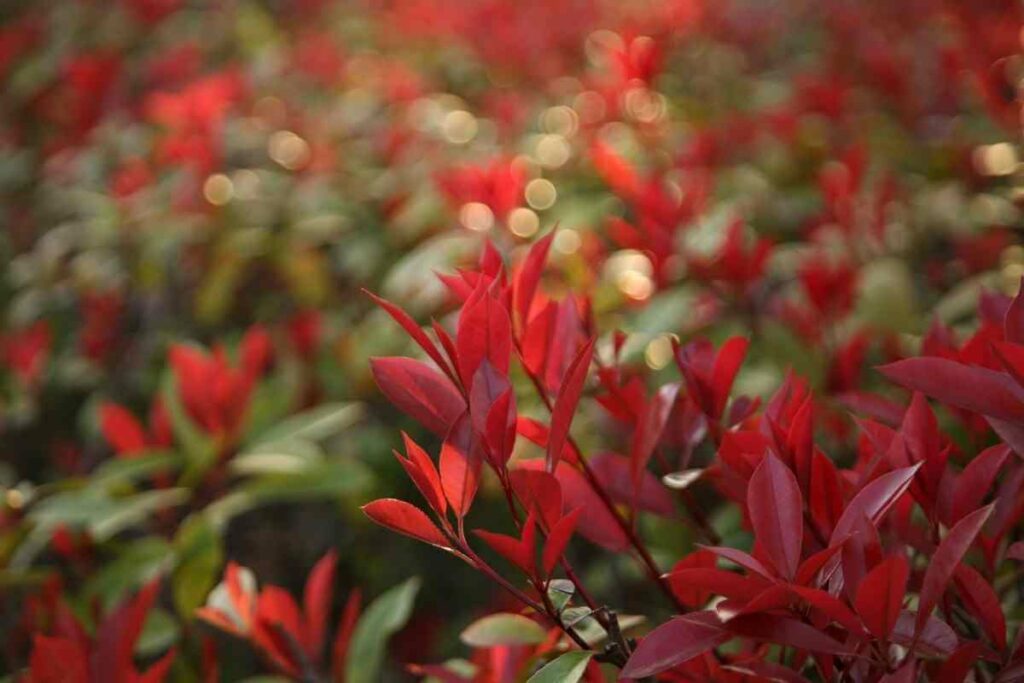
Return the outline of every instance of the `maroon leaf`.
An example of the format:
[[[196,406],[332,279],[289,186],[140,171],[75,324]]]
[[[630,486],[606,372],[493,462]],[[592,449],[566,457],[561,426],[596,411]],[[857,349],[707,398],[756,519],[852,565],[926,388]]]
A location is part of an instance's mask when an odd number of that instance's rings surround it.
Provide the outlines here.
[[[379,499],[367,504],[362,507],[363,512],[375,522],[394,531],[442,548],[449,548],[450,544],[441,532],[422,510],[404,501],[395,499]]]
[[[675,513],[675,505],[668,491],[651,472],[646,470],[641,473],[639,495],[635,497],[630,470],[631,465],[628,458],[614,453],[601,453],[594,457],[590,463],[591,469],[600,485],[616,503],[630,506],[665,517],[672,517]]]
[[[562,518],[563,509],[561,485],[554,475],[543,470],[517,468],[509,473],[510,482],[517,497],[528,511],[536,511],[543,526],[550,529]]]
[[[722,546],[700,546],[703,548],[767,579],[771,581],[776,579],[769,570],[755,558],[749,554],[741,550]]]
[[[820,532],[826,537],[832,533],[835,523],[842,513],[842,490],[840,484],[839,473],[836,467],[829,458],[820,452],[816,451],[812,458],[808,506],[811,518]]]
[[[370,359],[372,373],[379,387],[393,404],[437,435],[445,436],[455,421],[466,409],[464,400],[453,384],[439,372],[425,363],[413,359],[400,357],[383,357]]]
[[[688,595],[695,591],[720,595],[730,599],[747,601],[753,599],[757,595],[768,585],[766,581],[760,580],[754,580],[736,573],[712,567],[686,567],[675,569],[664,577],[676,593]]]
[[[565,462],[561,462],[554,472],[561,489],[563,513],[578,508],[583,508],[578,524],[578,531],[581,536],[610,551],[619,552],[629,547],[629,539],[588,481],[578,470]],[[519,464],[519,468],[543,471],[544,462],[538,459],[524,461]]]
[[[842,655],[850,653],[850,648],[810,625],[792,618],[766,614],[756,614],[737,617],[724,626],[735,635],[792,647],[802,650],[825,654]]]
[[[970,641],[962,645],[950,656],[943,662],[937,674],[936,683],[964,683],[970,671],[979,662],[982,645],[976,641]],[[1001,677],[997,676],[996,680],[1005,681]]]
[[[553,472],[558,464],[562,453],[582,390],[587,376],[596,340],[592,338],[579,352],[569,367],[553,408],[547,448],[546,466],[549,472]]]
[[[857,589],[854,605],[869,631],[877,638],[883,641],[887,640],[900,614],[909,576],[909,566],[904,556],[895,555],[874,567],[863,579]]]
[[[153,580],[145,585],[134,597],[123,603],[100,624],[95,636],[95,649],[93,655],[93,670],[101,677],[114,678],[128,671],[134,671],[133,655],[136,642],[141,634],[146,617],[157,596],[160,586],[159,580]]]
[[[840,543],[830,546],[812,555],[802,562],[797,572],[795,582],[800,585],[810,585],[824,566],[837,554],[842,550],[844,544]]]
[[[1018,421],[1024,419],[1024,405],[1014,390],[1012,381],[1006,376],[984,368],[964,365],[946,359],[934,357],[922,357],[903,360],[878,368],[884,375],[894,382],[914,391],[919,391],[950,405],[999,419]]]
[[[723,666],[722,669],[744,675],[758,681],[767,681],[783,683],[808,683],[808,680],[792,669],[780,664],[754,659],[750,659],[739,663]]]
[[[955,574],[956,585],[965,605],[978,621],[995,648],[1000,651],[1006,649],[1006,624],[1000,599],[991,584],[979,573],[968,565],[960,564],[957,568]]]
[[[1004,444],[988,448],[971,460],[967,465],[956,482],[955,491],[952,508],[952,522],[958,521],[970,511],[976,509],[981,503],[1011,451]]]
[[[876,524],[906,491],[920,466],[916,465],[899,469],[882,475],[864,486],[846,507],[831,536],[830,546],[842,541],[851,533],[863,517]]]
[[[855,614],[839,599],[824,590],[802,586],[790,585],[789,589],[810,605],[824,614],[832,620],[841,625],[852,633],[859,634],[863,633],[863,627]]]
[[[917,677],[917,662],[911,659],[901,666],[895,671],[885,675],[879,679],[879,683],[914,683]]]
[[[714,393],[715,416],[720,416],[724,410],[734,380],[745,358],[749,340],[741,337],[732,337],[721,346],[715,358],[712,374],[712,385]]]
[[[959,643],[957,635],[948,624],[934,616],[929,616],[923,629],[916,631],[915,620],[915,615],[904,610],[900,615],[892,631],[891,638],[893,642],[907,648],[914,644],[916,637],[915,651],[928,656],[948,657],[957,647]]]
[[[928,565],[922,584],[917,615],[915,622],[915,633],[920,633],[927,619],[949,585],[959,563],[970,547],[992,512],[993,506],[989,505],[967,515],[954,526],[938,546]]]
[[[696,657],[729,640],[731,636],[723,629],[712,612],[698,612],[674,618],[654,630],[642,639],[621,673],[623,678],[639,679],[665,671]]]
[[[633,486],[635,498],[639,499],[640,489],[647,464],[663,432],[676,400],[680,387],[679,383],[673,383],[661,387],[647,404],[634,433],[630,453]]]
[[[803,533],[802,495],[796,477],[788,467],[769,452],[764,457],[749,481],[747,493],[747,504],[755,534],[756,541],[768,556],[779,575],[791,580],[795,575],[800,562]]]
[[[748,601],[739,609],[734,609],[727,603],[731,601],[724,601],[716,604],[716,611],[723,622],[740,616],[783,609],[788,607],[794,600],[793,594],[785,584],[774,584],[768,586]]]

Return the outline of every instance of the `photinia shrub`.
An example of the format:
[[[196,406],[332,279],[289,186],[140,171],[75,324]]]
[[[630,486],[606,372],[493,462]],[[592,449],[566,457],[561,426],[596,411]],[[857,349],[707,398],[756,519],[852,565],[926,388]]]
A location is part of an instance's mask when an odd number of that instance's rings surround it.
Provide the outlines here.
[[[1021,122],[1023,4],[1006,0],[780,0],[417,0],[413,2],[54,0],[0,6],[0,683],[26,681],[557,683],[622,681],[1012,681],[1022,677],[1024,366]]]
[[[362,507],[381,526],[442,549],[488,577],[518,602],[521,611],[488,616],[465,631],[463,641],[476,646],[539,646],[526,657],[552,662],[535,674],[564,669],[561,680],[600,680],[599,663],[614,665],[624,680],[769,680],[962,681],[978,675],[1011,681],[1024,652],[1008,634],[1008,608],[998,578],[1020,561],[1014,531],[1022,516],[1020,447],[1024,400],[1024,287],[1013,300],[994,299],[988,306],[1002,313],[1002,325],[982,329],[989,352],[982,363],[939,357],[908,358],[879,368],[886,377],[914,392],[907,400],[877,398],[885,410],[856,414],[857,446],[848,465],[837,464],[816,436],[817,395],[792,374],[764,405],[732,390],[750,342],[735,336],[716,346],[704,339],[672,344],[678,379],[651,387],[621,363],[622,333],[600,344],[587,299],[552,298],[541,284],[553,232],[537,242],[511,268],[491,245],[485,248],[479,268],[441,277],[459,303],[453,332],[434,322],[430,335],[399,307],[375,297],[429,359],[374,358],[374,376],[387,397],[441,440],[436,456],[403,433],[403,451],[394,454],[422,497],[420,504],[384,497]],[[577,537],[609,553],[628,553],[663,597],[663,609],[676,613],[638,638],[625,635],[621,614],[594,596],[566,553]],[[698,543],[664,572],[642,534],[642,516],[665,516]],[[573,424],[591,400],[624,452],[593,453],[573,436]],[[937,398],[958,419],[983,416],[992,429],[966,450],[941,425],[925,396]],[[473,503],[490,477],[507,501],[506,533],[472,524]],[[736,509],[748,534],[729,544],[702,509],[715,497]],[[444,667],[417,668],[449,680],[484,680],[489,660],[477,658],[478,673],[467,677]],[[837,280],[808,275],[805,286],[815,292],[829,291]],[[822,293],[822,314],[845,300]],[[519,412],[526,401],[541,405],[547,414]],[[593,420],[585,444],[596,441]],[[537,399],[523,399],[523,382]]]

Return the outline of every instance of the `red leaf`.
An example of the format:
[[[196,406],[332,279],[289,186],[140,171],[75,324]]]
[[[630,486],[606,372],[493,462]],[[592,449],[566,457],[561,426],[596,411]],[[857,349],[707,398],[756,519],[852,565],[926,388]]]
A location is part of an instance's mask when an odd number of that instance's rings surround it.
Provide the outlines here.
[[[937,674],[936,683],[964,683],[969,672],[978,662],[982,647],[981,643],[973,641],[962,644],[949,658],[942,662]]]
[[[664,485],[647,469],[641,473],[639,495],[635,495],[630,472],[630,461],[626,457],[613,453],[601,453],[594,457],[590,463],[591,469],[599,484],[615,502],[666,517],[674,516],[676,509],[672,497]]]
[[[577,508],[566,515],[553,527],[548,535],[542,554],[542,566],[546,575],[550,575],[555,566],[562,556],[575,530],[582,509]]]
[[[981,625],[996,650],[1001,651],[1006,648],[1006,624],[1000,599],[990,583],[979,573],[968,565],[960,564],[957,568],[955,574],[956,585],[964,603]]]
[[[566,443],[573,418],[589,369],[596,340],[592,338],[579,352],[568,369],[553,408],[547,448],[546,465],[549,472],[553,472],[559,463],[563,447]]]
[[[454,376],[450,366],[437,348],[420,326],[403,310],[396,305],[364,289],[363,291],[371,297],[375,303],[388,313],[442,370],[454,381]]]
[[[531,515],[524,526],[522,539],[507,535],[481,530],[475,530],[472,532],[499,554],[526,573],[532,577],[535,573],[535,518]]]
[[[421,493],[428,504],[440,517],[444,517],[447,510],[447,502],[445,498],[439,475],[429,455],[404,432],[401,432],[408,457],[404,458],[396,450],[395,455]]]
[[[146,670],[138,676],[135,683],[162,683],[167,676],[174,661],[176,655],[176,651],[173,647],[163,655]]]
[[[920,633],[933,609],[941,598],[953,576],[959,563],[970,547],[992,512],[993,506],[989,505],[967,515],[954,526],[940,544],[932,556],[927,568],[922,584],[917,615],[915,622],[915,633]]]
[[[487,283],[481,280],[472,296],[466,302],[460,312],[456,334],[456,347],[458,352],[459,374],[465,387],[470,387],[477,370],[485,358],[501,376],[507,376],[509,370],[512,344],[512,333],[508,313],[497,297],[492,294]]]
[[[1006,445],[997,445],[985,450],[970,461],[956,481],[955,492],[952,508],[952,522],[958,521],[968,512],[977,508],[981,503],[1011,451]]]
[[[454,385],[438,371],[425,363],[413,359],[400,357],[379,357],[370,359],[371,369],[378,386],[391,402],[408,415],[439,436],[445,435],[457,419],[466,409],[465,401]]]
[[[482,458],[479,444],[472,428],[468,414],[464,414],[453,425],[442,446],[440,457],[440,475],[442,487],[452,509],[459,518],[465,517],[469,510],[475,497],[479,483]]]
[[[715,415],[720,416],[724,410],[736,375],[744,360],[749,343],[746,338],[738,337],[732,337],[721,346],[716,356],[712,374],[712,385],[714,393],[715,409]]]
[[[563,509],[561,485],[554,475],[543,470],[524,469],[520,468],[514,470],[509,473],[511,484],[516,495],[528,511],[536,512],[542,524],[547,528],[552,528],[562,517]]]
[[[838,553],[842,550],[843,544],[839,543],[828,547],[812,555],[802,562],[797,572],[795,582],[800,585],[810,585],[824,566]]]
[[[723,596],[730,599],[746,601],[751,600],[769,585],[767,581],[751,578],[729,571],[719,569],[713,567],[684,567],[675,569],[665,576],[675,594],[692,606],[698,606],[707,601],[699,598],[708,593]]]
[[[561,487],[563,512],[579,508],[584,508],[578,523],[578,533],[595,544],[613,552],[620,552],[629,547],[629,541],[622,529],[582,473],[565,462],[561,462],[555,471],[555,476]],[[544,463],[539,460],[525,460],[519,464],[520,469],[543,470]]]
[[[379,499],[367,504],[362,507],[363,512],[375,522],[394,531],[442,548],[450,548],[449,542],[423,511],[407,502],[395,499]]]
[[[746,552],[733,548],[721,546],[701,546],[705,549],[769,580],[774,582],[775,578],[771,572],[755,558]]]
[[[696,657],[731,639],[729,633],[723,630],[712,612],[700,612],[677,617],[661,625],[641,640],[621,673],[622,678],[639,679],[665,671]]]
[[[71,639],[46,636],[38,633],[34,636],[32,653],[30,657],[28,683],[89,683],[89,666],[88,653],[83,645]]]
[[[513,452],[516,434],[517,414],[513,390],[509,388],[496,399],[490,408],[485,421],[485,438],[492,461],[496,468],[504,469]]]
[[[140,635],[148,612],[156,598],[159,588],[159,580],[154,580],[147,584],[132,598],[121,605],[102,622],[95,635],[95,646],[93,656],[93,671],[109,679],[115,679],[125,671],[134,671],[134,652],[135,644]]]
[[[755,659],[749,659],[739,663],[726,665],[721,668],[750,678],[746,678],[742,680],[769,681],[776,683],[808,683],[808,679],[804,678],[795,671],[783,665]]]
[[[787,608],[794,600],[793,595],[783,583],[769,585],[760,592],[739,609],[736,610],[727,605],[728,601],[719,602],[716,606],[716,611],[723,622],[745,615],[762,613]]]
[[[270,658],[281,671],[289,675],[298,677],[300,673],[300,653],[294,649],[302,642],[301,633],[301,616],[294,600],[288,592],[276,586],[266,586],[261,592],[258,598],[252,636],[253,640]]]
[[[270,335],[262,325],[253,325],[245,333],[239,345],[240,366],[248,376],[255,378],[263,374],[271,360],[273,350]]]
[[[790,585],[789,589],[810,605],[824,614],[832,620],[841,625],[853,634],[863,634],[863,627],[854,613],[839,599],[824,590],[802,586]]]
[[[358,588],[352,590],[348,597],[336,630],[335,638],[332,644],[332,670],[336,681],[343,681],[346,667],[349,646],[359,615],[361,604],[361,593]]]
[[[778,573],[786,579],[793,579],[800,562],[803,535],[802,498],[798,482],[790,469],[771,453],[767,453],[749,481],[747,495],[747,503],[757,542],[768,556]]]
[[[744,637],[792,647],[802,650],[825,654],[842,655],[850,653],[850,648],[810,625],[791,618],[766,614],[752,614],[738,617],[729,621],[725,626],[733,634]]]
[[[671,383],[660,388],[647,404],[634,432],[630,452],[630,457],[634,495],[635,500],[640,498],[640,489],[647,464],[660,439],[677,398],[680,387],[679,383]]]
[[[331,551],[318,561],[309,574],[305,587],[303,601],[305,622],[303,632],[304,636],[303,645],[311,660],[318,662],[321,658],[327,626],[326,622],[332,605],[333,587],[337,557],[335,552]]]
[[[854,605],[869,631],[877,638],[883,641],[887,640],[899,616],[909,576],[909,566],[904,556],[895,555],[874,567],[863,579],[857,589]]]
[[[809,499],[808,506],[811,518],[820,532],[826,537],[831,535],[835,523],[842,513],[842,492],[837,468],[828,457],[815,450],[811,463],[811,479],[809,489]]]
[[[521,330],[529,320],[529,314],[546,261],[556,231],[552,230],[545,236],[534,243],[531,247],[516,276],[513,292],[513,304],[517,317],[517,324]]]
[[[917,465],[892,471],[882,475],[864,486],[847,505],[834,530],[830,539],[830,546],[843,541],[854,529],[861,519],[865,517],[876,525],[893,505],[906,491],[920,466]]]
[[[1006,376],[984,368],[964,365],[946,359],[934,357],[922,357],[901,360],[878,369],[892,381],[914,391],[919,391],[950,405],[988,416],[1011,421],[1024,421],[1024,404],[1014,390],[1014,383]]]
[[[915,651],[928,656],[948,657],[957,647],[959,643],[959,639],[956,633],[948,624],[934,616],[929,616],[922,630],[916,631],[914,614],[904,610],[900,615],[892,631],[891,638],[893,642],[904,647],[909,648],[915,641],[915,633],[917,633]]]
[[[884,675],[879,679],[879,683],[913,683],[917,678],[917,661],[910,659],[894,672]]]
[[[104,437],[118,455],[130,455],[145,450],[148,444],[146,434],[138,419],[123,407],[113,403],[102,402],[99,409],[100,428]]]

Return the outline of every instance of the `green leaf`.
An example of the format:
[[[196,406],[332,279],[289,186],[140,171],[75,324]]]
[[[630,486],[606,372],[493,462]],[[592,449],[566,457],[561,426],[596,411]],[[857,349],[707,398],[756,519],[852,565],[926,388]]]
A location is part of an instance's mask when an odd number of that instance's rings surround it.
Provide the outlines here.
[[[285,419],[272,428],[259,435],[255,442],[263,444],[272,442],[295,439],[319,441],[335,436],[356,423],[364,414],[362,403],[329,403],[303,412]]]
[[[303,471],[286,474],[265,475],[251,480],[238,489],[265,502],[274,502],[284,500],[305,500],[313,498],[335,498],[363,490],[368,486],[371,480],[371,474],[367,468],[356,460],[345,458],[336,458],[328,462],[308,467]]]
[[[316,464],[321,464],[324,459],[323,451],[316,443],[303,439],[289,439],[259,445],[254,449],[233,458],[230,464],[232,470],[242,476],[265,474],[292,474],[301,472]]]
[[[575,592],[575,586],[572,581],[565,579],[555,579],[549,583],[547,591],[549,599],[555,608],[556,612],[560,612],[568,604]]]
[[[84,587],[83,592],[88,599],[99,598],[105,609],[109,609],[121,600],[127,593],[140,587],[163,571],[173,557],[170,545],[163,539],[152,536],[133,541],[118,549],[117,558],[104,565],[100,571],[91,576]]]
[[[593,653],[588,651],[572,651],[562,655],[548,664],[528,679],[527,683],[577,683],[583,676]]]
[[[153,513],[162,509],[179,505],[188,500],[190,491],[182,488],[173,488],[148,491],[117,501],[115,509],[90,523],[89,532],[95,541],[101,542],[110,538],[124,530],[142,522]]]
[[[109,489],[145,478],[157,473],[168,471],[179,468],[183,460],[181,454],[172,451],[160,450],[154,450],[142,453],[128,459],[120,458],[111,459],[104,462],[90,475],[88,485],[92,487]]]
[[[190,621],[196,609],[201,606],[216,582],[218,573],[224,557],[220,536],[205,516],[198,515],[189,518],[179,529],[174,540],[174,546],[178,556],[178,561],[171,578],[172,591],[176,608],[180,616]]]
[[[154,607],[148,612],[142,631],[135,647],[135,652],[139,657],[148,658],[163,654],[180,638],[180,627],[174,617],[165,610],[159,607]]]
[[[257,435],[267,431],[286,417],[295,408],[302,385],[302,376],[301,365],[295,360],[287,357],[277,362],[275,374],[263,380],[255,387],[250,400],[242,432],[248,441],[249,435]]]
[[[462,641],[468,645],[475,647],[486,647],[516,645],[528,645],[542,643],[545,639],[547,634],[545,629],[536,622],[522,615],[510,613],[500,613],[487,616],[478,620],[465,629],[460,636]]]
[[[419,579],[414,577],[384,593],[367,608],[357,624],[352,637],[345,667],[347,683],[374,683],[380,680],[379,671],[383,662],[387,640],[405,625],[411,615],[413,603],[420,585]]]

